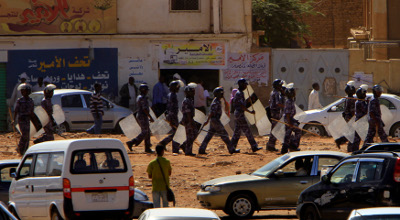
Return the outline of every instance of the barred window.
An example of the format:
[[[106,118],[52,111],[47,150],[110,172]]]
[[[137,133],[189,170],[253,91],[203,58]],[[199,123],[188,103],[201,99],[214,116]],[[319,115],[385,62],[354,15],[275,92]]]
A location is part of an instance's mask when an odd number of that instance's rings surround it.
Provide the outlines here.
[[[171,0],[171,10],[199,10],[199,0]]]

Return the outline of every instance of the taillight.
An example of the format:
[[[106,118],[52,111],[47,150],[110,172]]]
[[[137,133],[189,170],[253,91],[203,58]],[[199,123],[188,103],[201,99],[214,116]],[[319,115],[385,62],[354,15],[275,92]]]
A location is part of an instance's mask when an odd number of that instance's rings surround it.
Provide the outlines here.
[[[400,182],[400,158],[398,158],[395,165],[394,170],[394,175],[393,173],[394,181],[396,182]]]
[[[69,179],[65,178],[63,180],[63,193],[65,198],[67,198],[71,199],[71,184]]]
[[[134,195],[134,179],[132,175],[129,179],[129,197],[135,196]]]

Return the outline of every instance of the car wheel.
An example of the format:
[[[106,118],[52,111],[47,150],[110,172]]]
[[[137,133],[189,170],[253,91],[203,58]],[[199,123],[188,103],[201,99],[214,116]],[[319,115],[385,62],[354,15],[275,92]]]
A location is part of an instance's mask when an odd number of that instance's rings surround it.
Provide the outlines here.
[[[255,209],[255,205],[254,201],[249,195],[245,194],[238,194],[240,195],[233,196],[230,201],[229,204],[228,211],[230,216],[238,218],[246,218],[251,217],[254,213]]]
[[[9,210],[17,219],[21,219],[18,217],[18,215],[14,207],[11,206],[9,209]]]
[[[320,219],[316,210],[313,206],[307,206],[305,210],[303,215],[302,216],[301,220],[318,220]]]
[[[396,123],[392,128],[391,131],[392,131],[391,133],[392,137],[396,138],[394,137],[400,138],[400,123]]]
[[[324,128],[322,126],[316,125],[305,125],[304,128],[304,130],[306,130],[313,133],[318,134],[318,135],[323,136],[325,132],[324,133]]]
[[[62,218],[58,212],[56,208],[53,208],[52,212],[51,213],[51,220],[62,220]]]
[[[65,122],[61,124],[58,126],[58,129],[61,134],[65,132],[68,132],[69,130],[69,124],[68,126],[67,122]]]

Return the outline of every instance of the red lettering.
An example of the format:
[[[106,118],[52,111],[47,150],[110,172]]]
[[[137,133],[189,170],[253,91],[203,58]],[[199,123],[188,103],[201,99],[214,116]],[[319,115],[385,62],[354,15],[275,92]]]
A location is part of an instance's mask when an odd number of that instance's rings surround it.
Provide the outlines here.
[[[47,24],[51,24],[53,22],[57,19],[59,15],[67,19],[69,18],[67,14],[69,7],[67,0],[55,0],[57,1],[55,6],[50,6],[46,4],[38,2],[38,0],[31,0],[32,5],[30,9],[25,9],[22,14],[21,24],[26,24],[39,24],[41,23],[43,19]]]

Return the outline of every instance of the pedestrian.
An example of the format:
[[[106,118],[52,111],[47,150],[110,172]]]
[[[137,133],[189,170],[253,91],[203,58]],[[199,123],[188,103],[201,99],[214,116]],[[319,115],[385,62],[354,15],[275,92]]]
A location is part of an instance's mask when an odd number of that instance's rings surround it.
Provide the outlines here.
[[[104,112],[103,109],[103,101],[101,97],[102,85],[98,83],[94,83],[94,91],[91,96],[90,101],[90,105],[91,113],[93,117],[94,121],[94,125],[85,131],[90,134],[101,134],[101,130],[102,126]]]
[[[154,208],[161,208],[161,199],[162,201],[163,207],[168,207],[167,193],[167,189],[170,185],[169,177],[170,178],[172,172],[172,168],[169,160],[163,157],[164,153],[164,145],[158,144],[156,147],[157,158],[150,162],[147,168],[148,177],[152,180],[152,188],[153,204]]]
[[[133,145],[137,146],[138,145],[144,140],[145,144],[145,152],[148,153],[154,153],[151,149],[150,132],[150,128],[149,120],[151,121],[150,122],[154,122],[153,118],[151,117],[147,94],[148,94],[149,88],[147,84],[142,84],[139,86],[139,90],[140,94],[137,99],[138,110],[137,111],[137,116],[136,118],[140,127],[141,127],[141,132],[138,136],[127,142],[128,147],[130,151],[132,151],[132,147]]]
[[[308,110],[319,109],[323,107],[320,103],[319,98],[319,93],[320,87],[318,83],[316,82],[315,81],[312,85],[313,90],[311,92],[309,96],[308,109]]]
[[[282,97],[282,89],[283,81],[279,79],[275,79],[273,83],[273,90],[270,95],[269,104],[270,113],[271,121],[271,131],[276,125],[281,118],[283,113],[284,103],[283,104],[284,99]],[[268,141],[266,145],[266,150],[269,151],[273,152],[278,151],[275,147],[276,142],[277,138],[271,132],[269,140]]]
[[[370,101],[368,106],[369,112],[369,116],[368,120],[369,124],[368,133],[365,141],[364,142],[364,146],[369,143],[372,143],[374,137],[377,131],[382,142],[389,142],[387,136],[387,135],[384,130],[385,125],[382,120],[381,115],[380,103],[379,98],[381,95],[383,91],[382,87],[379,85],[374,85],[372,89],[374,98]]]
[[[184,90],[186,85],[186,81],[183,79],[181,77],[178,73],[175,73],[173,76],[173,80],[178,80],[180,83],[180,89],[177,93],[179,107],[181,108],[182,106],[183,101],[185,98],[185,94]]]
[[[366,95],[368,87],[368,86],[364,84],[365,85],[361,85],[359,89],[357,89],[356,93],[358,100],[356,101],[355,108],[355,117],[356,115],[355,121],[357,121],[361,118],[365,116],[368,112],[368,100],[366,100]],[[359,150],[359,146],[361,141],[361,139],[358,133],[355,130],[355,135],[354,142],[352,146],[352,149],[348,149],[351,150],[348,152],[353,152]]]
[[[246,111],[247,112],[254,115],[255,111],[254,110],[250,111],[246,108],[246,101],[244,96],[244,92],[247,88],[248,83],[247,83],[246,79],[242,78],[238,80],[238,86],[239,86],[238,90],[235,95],[233,101],[232,99],[233,104],[235,119],[235,124],[234,133],[231,140],[232,148],[236,149],[242,130],[244,134],[245,134],[251,146],[252,151],[255,152],[263,148],[259,148],[247,123],[244,112]]]
[[[285,131],[284,142],[282,145],[281,154],[285,154],[286,153],[290,150],[291,151],[299,151],[299,147],[301,135],[301,131],[298,127],[300,123],[293,117],[296,115],[295,99],[296,95],[295,89],[293,87],[289,87],[287,88],[286,89],[285,94],[287,98],[285,103],[284,112],[284,122],[286,123],[285,127]]]
[[[158,117],[165,112],[167,104],[168,96],[168,88],[165,83],[164,76],[160,75],[159,79],[159,83],[158,81],[153,88],[153,97],[152,108],[156,116]]]
[[[215,134],[221,137],[221,138],[227,146],[228,150],[230,154],[236,153],[240,153],[240,149],[235,149],[232,147],[230,139],[228,134],[220,120],[220,119],[222,115],[222,108],[221,99],[223,98],[224,92],[223,88],[222,87],[218,87],[214,89],[213,93],[215,98],[214,99],[211,105],[210,109],[210,113],[207,120],[204,125],[208,124],[211,119],[211,122],[209,130],[199,149],[199,154],[206,154],[206,149],[209,142]]]
[[[172,140],[174,136],[179,125],[178,112],[179,114],[179,108],[177,96],[177,92],[179,91],[180,85],[179,81],[172,81],[169,86],[170,94],[169,92],[168,97],[167,108],[165,113],[166,115],[166,119],[171,126],[172,128],[172,132],[159,143],[165,146],[170,142],[173,141],[172,143],[172,149],[173,155],[178,155],[179,153],[179,143],[178,143]]]
[[[355,104],[356,100],[354,97],[354,95],[356,91],[354,86],[355,82],[353,81],[349,81],[346,85],[345,90],[346,95],[347,93],[347,97],[345,98],[345,102],[344,111],[342,114],[343,117],[346,122],[349,122],[351,119],[355,114]],[[347,139],[343,136],[336,140],[335,141],[336,144],[339,149],[340,149],[340,145],[346,143],[347,141]],[[350,151],[353,147],[351,142],[349,141],[348,143],[347,150]]]
[[[206,97],[204,96],[204,92],[203,81],[204,80],[200,79],[197,84],[196,88],[195,89],[194,106],[195,108],[199,110],[205,114],[206,114]]]
[[[183,116],[181,123],[185,126],[186,137],[186,141],[182,144],[182,148],[183,148],[186,156],[194,156],[196,155],[192,153],[192,150],[193,144],[197,136],[198,132],[196,123],[194,119],[195,112],[194,103],[195,88],[191,86],[186,86],[184,92],[185,90],[185,95],[186,97],[183,101],[181,109]]]
[[[47,125],[45,125],[43,129],[44,129],[45,133],[39,138],[33,141],[34,144],[41,143],[41,142],[50,141],[54,140],[54,127],[56,124],[53,117],[53,109],[52,98],[54,93],[54,89],[57,87],[53,84],[49,84],[45,87],[44,92],[44,97],[41,102],[41,105],[48,115],[50,120],[49,121]]]
[[[136,100],[138,92],[137,86],[135,84],[135,80],[133,76],[130,76],[128,82],[122,86],[119,93],[120,95],[120,105],[124,107],[128,108],[133,112],[135,113],[136,109]]]
[[[32,88],[33,92],[42,91],[44,91],[44,88],[47,86],[45,86],[43,81],[43,77],[38,77],[37,84]]]
[[[32,86],[27,82],[28,76],[24,71],[23,73],[19,75],[19,81],[15,86],[13,90],[13,92],[9,100],[8,101],[8,105],[13,111],[17,100],[18,99],[22,97],[21,91],[18,90],[19,85],[25,83],[30,87]]]
[[[31,85],[23,83],[18,86],[17,90],[22,93],[22,97],[17,100],[15,106],[14,118],[12,123],[14,127],[14,125],[17,118],[18,118],[18,123],[21,136],[19,143],[16,149],[17,153],[22,156],[24,155],[29,146],[30,132],[30,125],[31,119],[34,114],[34,102],[29,96],[31,93]]]

